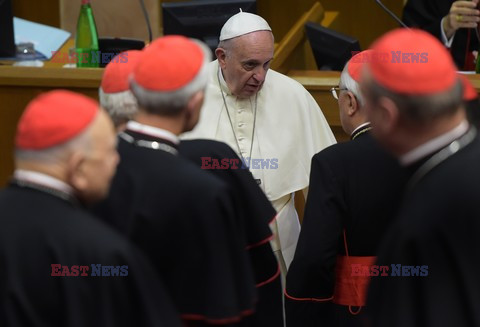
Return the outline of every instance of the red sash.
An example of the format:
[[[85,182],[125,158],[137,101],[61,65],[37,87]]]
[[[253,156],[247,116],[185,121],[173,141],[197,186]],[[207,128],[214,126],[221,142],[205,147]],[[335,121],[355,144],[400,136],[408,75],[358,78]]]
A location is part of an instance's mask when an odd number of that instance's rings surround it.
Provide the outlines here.
[[[370,276],[356,276],[360,274],[352,272],[352,264],[359,264],[363,266],[368,266],[370,272],[370,267],[374,264],[376,257],[372,256],[364,257],[338,256],[336,264],[336,279],[333,302],[340,305],[362,307],[360,306],[365,306],[368,285],[370,280]]]

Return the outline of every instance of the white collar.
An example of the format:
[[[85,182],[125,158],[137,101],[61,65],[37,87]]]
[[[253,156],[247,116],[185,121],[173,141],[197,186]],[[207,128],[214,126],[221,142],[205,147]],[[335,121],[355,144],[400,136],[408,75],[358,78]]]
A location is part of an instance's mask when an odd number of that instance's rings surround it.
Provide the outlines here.
[[[467,132],[469,126],[468,122],[464,119],[458,126],[447,132],[435,138],[430,140],[401,156],[400,157],[400,162],[403,166],[407,166],[431,154],[444,147],[458,138]]]
[[[226,82],[223,75],[222,70],[219,63],[218,62],[217,74],[220,82],[220,86],[227,96],[228,95],[233,95]]]
[[[129,121],[126,126],[127,129],[132,131],[137,132],[159,138],[164,139],[171,142],[177,146],[180,142],[178,136],[174,134],[169,131],[156,127],[151,126],[139,123],[135,121]]]
[[[60,180],[49,175],[38,172],[27,170],[17,169],[14,173],[14,178],[20,181],[30,182],[31,183],[36,184],[58,190],[72,196],[74,195],[74,190],[71,186]]]

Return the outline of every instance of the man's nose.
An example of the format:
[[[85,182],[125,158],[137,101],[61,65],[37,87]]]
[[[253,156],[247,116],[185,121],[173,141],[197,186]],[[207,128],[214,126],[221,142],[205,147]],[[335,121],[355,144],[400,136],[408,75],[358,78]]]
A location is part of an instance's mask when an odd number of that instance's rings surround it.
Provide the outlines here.
[[[255,69],[253,77],[258,83],[262,83],[265,79],[266,73],[267,73],[267,69],[264,69],[264,67],[260,66]]]

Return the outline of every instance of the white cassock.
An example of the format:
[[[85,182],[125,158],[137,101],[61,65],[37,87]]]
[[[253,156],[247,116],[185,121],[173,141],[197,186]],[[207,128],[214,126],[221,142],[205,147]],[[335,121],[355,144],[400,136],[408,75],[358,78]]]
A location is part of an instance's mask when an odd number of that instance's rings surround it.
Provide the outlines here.
[[[183,134],[180,138],[187,139],[203,138],[223,141],[236,151],[239,156],[248,159],[251,153],[250,169],[255,179],[260,180],[260,186],[267,196],[278,213],[272,227],[275,237],[272,246],[278,257],[281,251],[280,259],[284,261],[284,269],[289,266],[293,258],[300,230],[300,224],[294,205],[294,193],[299,190],[306,190],[308,186],[311,160],[312,156],[329,145],[336,143],[334,136],[324,116],[316,102],[307,90],[300,84],[294,80],[270,69],[267,74],[263,86],[256,96],[245,99],[238,98],[230,92],[219,70],[218,61],[213,61],[209,66],[209,81],[199,122],[193,131]],[[221,93],[220,85],[223,91],[230,116],[228,116]],[[256,108],[256,122],[252,141],[252,135]]]

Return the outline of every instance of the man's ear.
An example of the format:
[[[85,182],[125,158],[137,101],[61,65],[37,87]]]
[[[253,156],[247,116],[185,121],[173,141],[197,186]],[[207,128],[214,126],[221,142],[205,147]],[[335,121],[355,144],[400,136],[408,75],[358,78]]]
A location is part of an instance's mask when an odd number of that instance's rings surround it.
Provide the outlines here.
[[[203,104],[204,98],[204,91],[200,91],[196,93],[189,99],[189,100],[187,104],[187,113],[190,115],[194,115],[199,111]]]
[[[356,97],[351,91],[347,91],[346,94],[348,97],[347,102],[348,100],[347,105],[348,109],[347,110],[347,114],[350,118],[351,117],[357,112],[358,108],[358,101]]]
[[[84,164],[86,159],[84,154],[80,153],[82,152],[75,151],[69,158],[67,162],[67,173],[68,183],[75,189],[81,192],[88,187],[88,182],[85,176],[84,172],[85,166]]]
[[[226,56],[226,50],[222,48],[218,48],[215,50],[215,54],[217,58],[221,68],[224,69],[226,64],[225,62]]]
[[[400,116],[399,110],[396,104],[389,98],[385,97],[380,97],[378,101],[376,110],[379,112],[381,121],[381,127],[385,133],[389,133],[398,127]]]
[[[189,100],[187,104],[186,108],[184,112],[185,118],[183,129],[183,132],[191,131],[197,124],[200,118],[200,111],[202,107],[204,99],[204,91],[199,91],[192,96]]]

